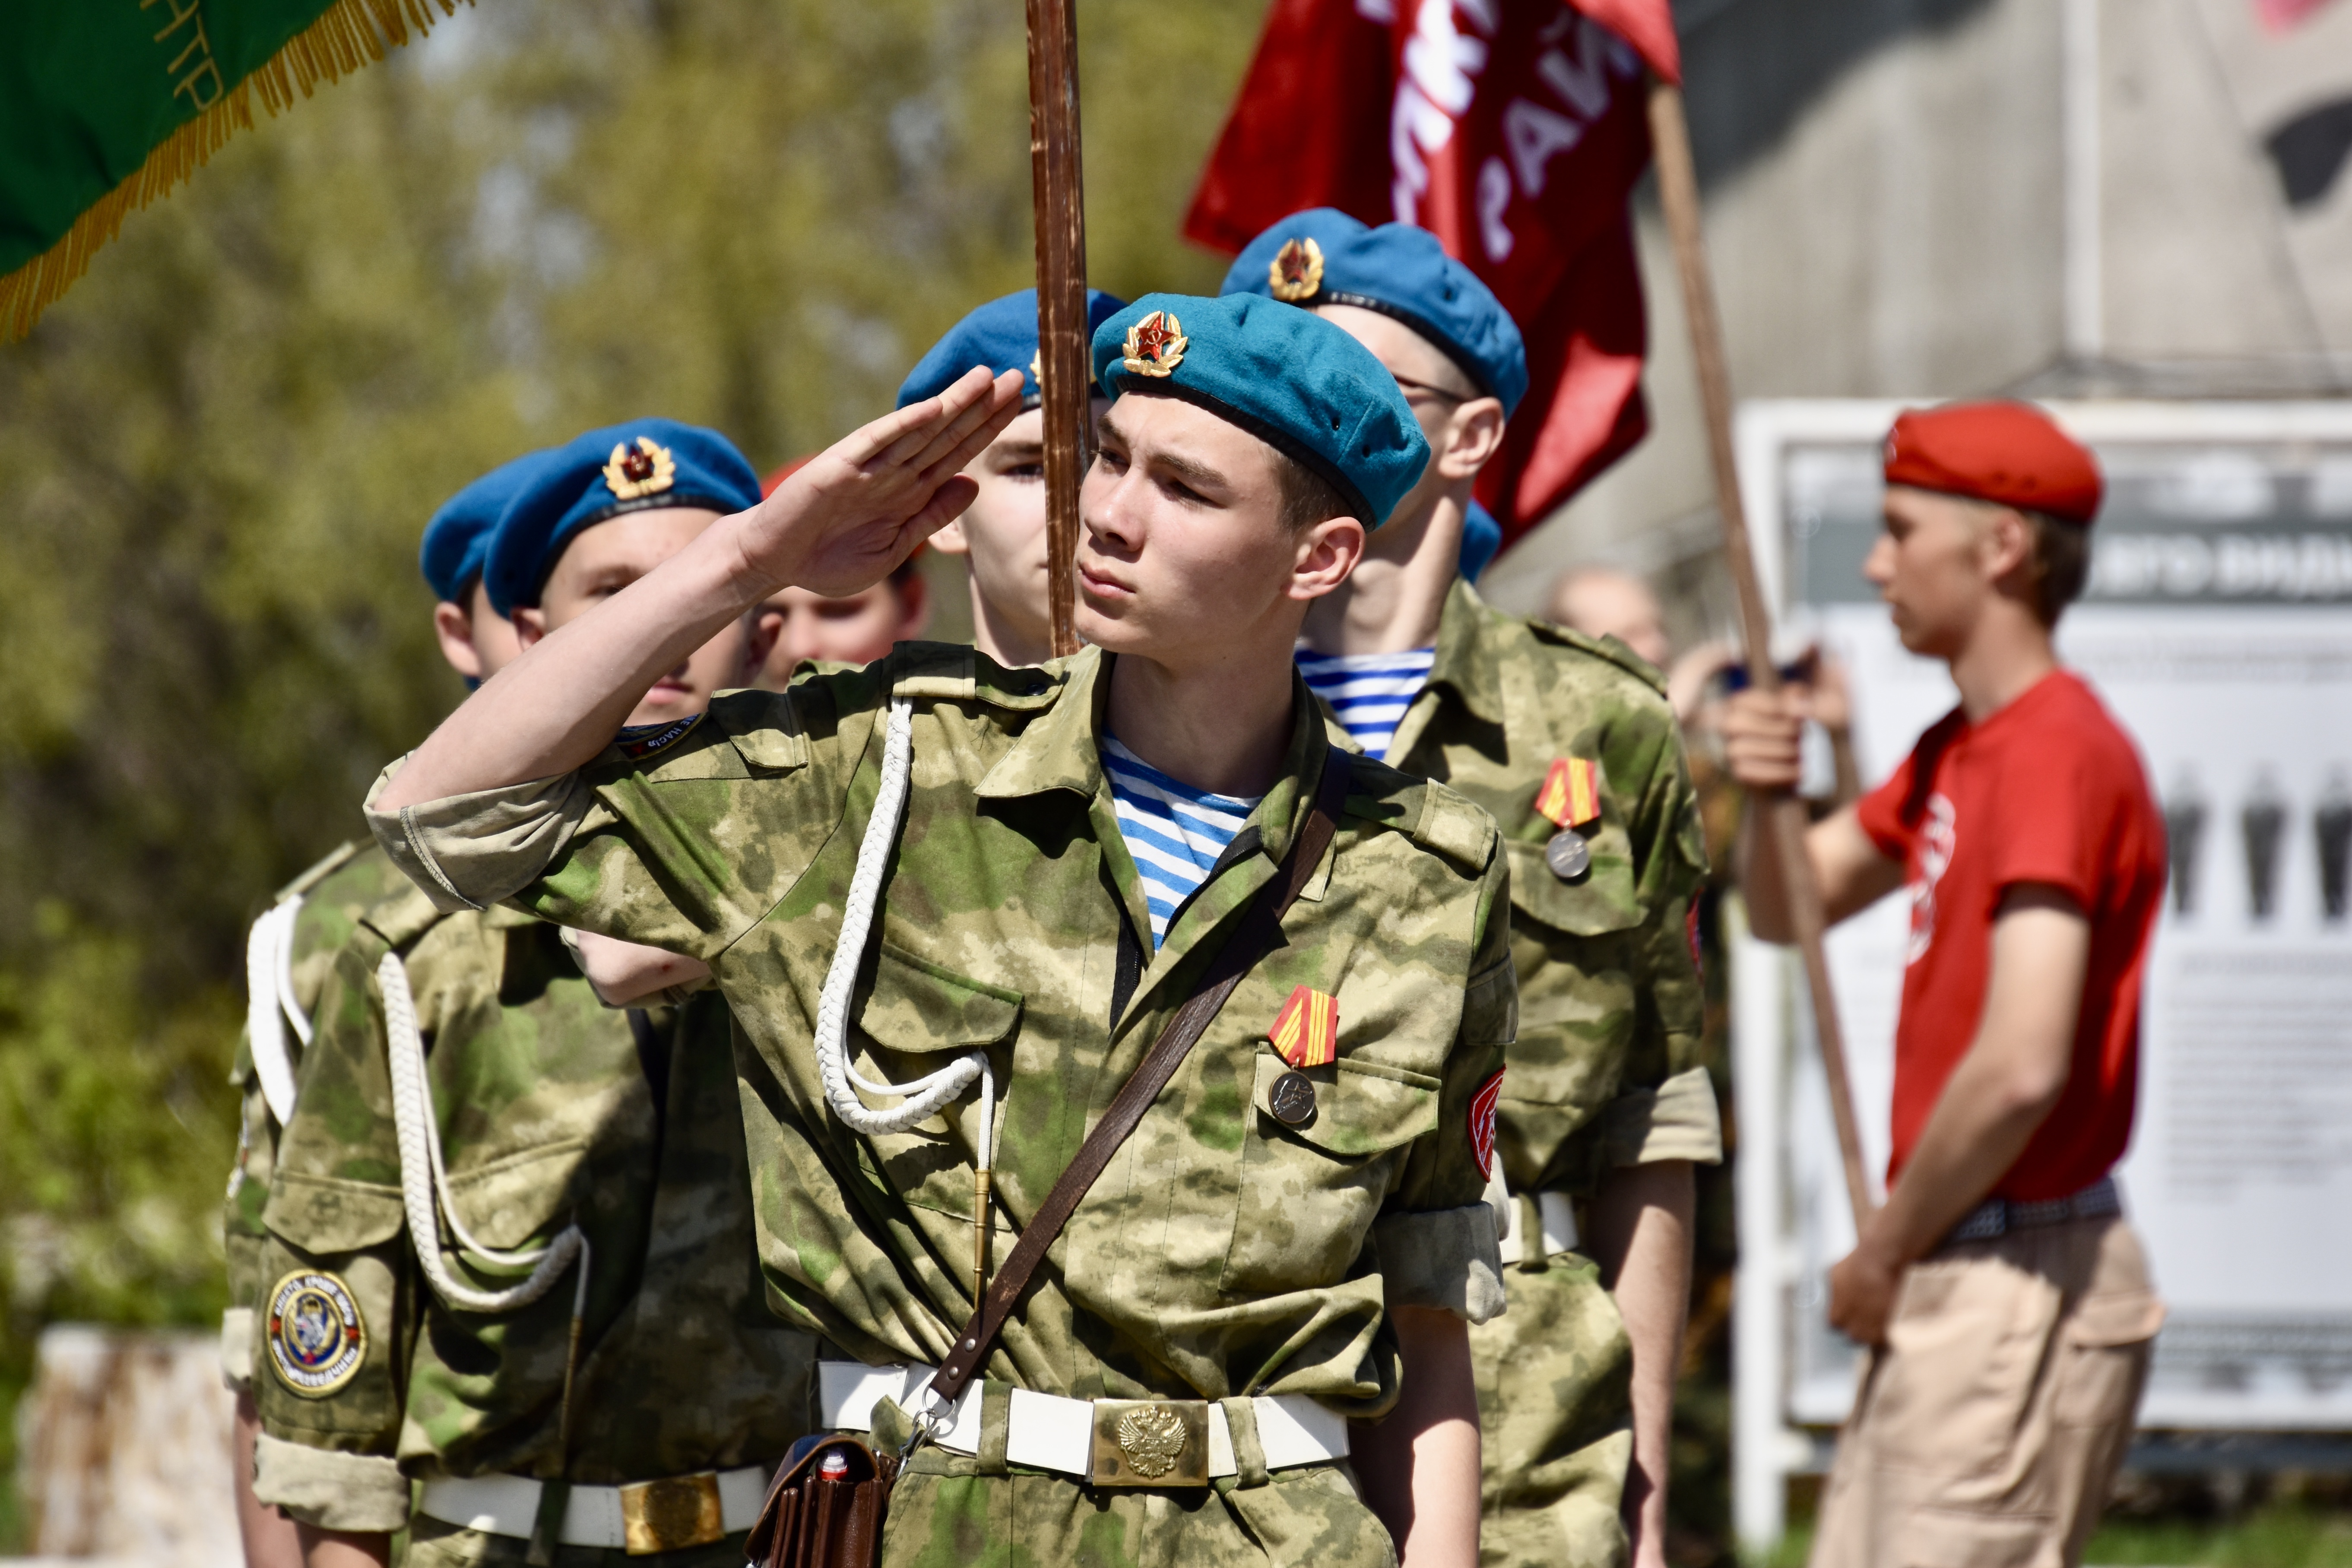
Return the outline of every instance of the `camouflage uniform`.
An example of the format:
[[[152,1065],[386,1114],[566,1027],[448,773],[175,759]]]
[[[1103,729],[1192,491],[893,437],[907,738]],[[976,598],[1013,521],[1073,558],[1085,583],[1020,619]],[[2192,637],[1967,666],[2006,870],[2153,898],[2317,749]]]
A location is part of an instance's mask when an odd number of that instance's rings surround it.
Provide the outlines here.
[[[1499,1107],[1498,1147],[1526,1249],[1505,1272],[1508,1313],[1472,1332],[1483,1426],[1484,1568],[1622,1563],[1627,1547],[1618,1510],[1631,1455],[1630,1353],[1622,1321],[1590,1258],[1568,1251],[1542,1257],[1535,1194],[1555,1191],[1587,1199],[1613,1166],[1722,1157],[1717,1103],[1700,1059],[1704,1002],[1687,922],[1707,861],[1675,723],[1654,670],[1622,646],[1496,612],[1457,580],[1444,605],[1431,678],[1399,725],[1388,756],[1400,768],[1440,780],[1486,809],[1500,826],[1511,868],[1512,949],[1519,984],[1519,1026]],[[1552,874],[1543,851],[1558,827],[1532,806],[1552,762],[1571,756],[1601,763],[1602,815],[1589,834],[1591,869],[1570,883]]]
[[[406,886],[372,909],[334,958],[262,1217],[268,1235],[254,1384],[264,1428],[257,1457],[257,1496],[319,1526],[359,1531],[409,1529],[408,1563],[521,1563],[528,1542],[411,1512],[411,1481],[503,1473],[606,1487],[775,1461],[806,1427],[814,1337],[777,1323],[766,1308],[751,1250],[749,1193],[728,1015],[716,994],[630,1016],[599,1004],[553,926],[506,910],[445,916]],[[586,1302],[565,1436],[564,1388],[579,1262],[531,1304],[499,1313],[454,1308],[423,1274],[405,1220],[379,961],[400,953],[413,992],[448,1181],[442,1198],[486,1247],[523,1251],[576,1222],[589,1242]],[[343,1385],[313,1396],[281,1371],[270,1337],[275,1283],[300,1271],[324,1272],[347,1289],[363,1324],[363,1356]],[[437,1237],[448,1271],[473,1289],[511,1287],[524,1271],[494,1269]],[[740,1534],[656,1558],[682,1565],[740,1565]],[[588,1568],[620,1551],[563,1545],[554,1562]]]
[[[253,1301],[271,1282],[263,1277],[267,1231],[262,1219],[280,1131],[265,1097],[247,1034],[238,1041],[229,1080],[241,1089],[240,1137],[227,1186],[223,1218],[229,1307],[224,1311],[221,1356],[225,1379],[239,1393],[249,1388],[252,1357]],[[336,950],[351,938],[364,910],[408,885],[388,858],[371,841],[362,846],[347,842],[297,878],[272,899],[273,905],[301,900],[291,937],[290,992],[307,1019],[314,1016]]]
[[[850,1058],[863,1073],[901,1082],[950,1052],[986,1048],[1004,1092],[997,1134],[992,1257],[999,1260],[1288,847],[1331,751],[1303,682],[1283,770],[1213,876],[1178,913],[1158,952],[1098,754],[1108,682],[1095,649],[1037,669],[1005,670],[970,648],[910,643],[866,670],[805,679],[787,693],[724,695],[692,734],[635,762],[612,752],[584,773],[371,816],[382,841],[445,902],[511,899],[549,918],[703,957],[736,1011],[761,1260],[773,1300],[860,1362],[938,1363],[971,1311],[973,1097],[899,1135],[854,1135],[829,1111],[811,1047],[820,990],[880,773],[882,717],[893,689],[913,700],[913,766],[906,817],[851,1013]],[[1486,816],[1442,788],[1359,759],[1333,849],[1284,922],[1290,941],[1250,973],[1071,1219],[986,1365],[977,1455],[919,1448],[891,1502],[885,1564],[1313,1563],[1319,1568],[1391,1564],[1394,1549],[1341,1461],[1268,1471],[1246,1398],[1226,1404],[1240,1473],[1196,1489],[1100,1489],[1004,1459],[1010,1389],[1082,1398],[1306,1394],[1346,1415],[1380,1415],[1396,1398],[1400,1361],[1383,1302],[1445,1307],[1475,1321],[1499,1307],[1493,1221],[1473,1136],[1473,1099],[1499,1068],[1513,1015],[1504,866]],[[1299,984],[1337,994],[1339,1059],[1318,1068],[1318,1116],[1293,1131],[1266,1109],[1283,1066],[1265,1033]],[[879,1441],[904,1435],[904,1414],[886,1400],[875,1421]]]

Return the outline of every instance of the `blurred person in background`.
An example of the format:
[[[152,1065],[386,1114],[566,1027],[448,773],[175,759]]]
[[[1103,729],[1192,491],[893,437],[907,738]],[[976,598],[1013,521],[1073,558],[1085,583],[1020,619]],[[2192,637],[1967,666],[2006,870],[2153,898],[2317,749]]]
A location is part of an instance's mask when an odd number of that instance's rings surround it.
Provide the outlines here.
[[[1037,371],[1040,345],[1035,289],[1020,290],[978,307],[951,327],[911,370],[897,395],[899,408],[938,395],[976,364],[999,374],[1017,370],[1024,375],[1022,412],[963,471],[977,486],[976,497],[961,515],[930,536],[932,548],[966,558],[975,646],[1003,667],[1042,665],[1052,658],[1042,397]],[[1087,331],[1124,308],[1126,302],[1100,290],[1087,290]],[[1108,401],[1094,387],[1089,416],[1098,421]]]
[[[1841,921],[1907,885],[1913,917],[1896,1037],[1888,1198],[1830,1275],[1830,1321],[1873,1352],[1822,1499],[1811,1561],[1819,1568],[1956,1561],[1998,1568],[2077,1563],[2126,1450],[2162,1309],[2110,1174],[2133,1125],[2141,975],[2166,874],[2165,831],[2132,742],[2084,682],[2055,661],[2053,628],[2082,585],[2103,482],[2093,457],[2033,408],[1994,402],[1904,414],[1885,444],[1885,530],[1864,564],[1909,651],[1948,662],[1961,704],[1924,733],[1890,780],[1809,829],[1806,845],[1829,921]],[[1806,692],[1731,696],[1722,723],[1731,771],[1750,790],[1788,790],[1798,782]],[[1748,853],[1741,876],[1758,936],[1790,940],[1789,903],[1776,857]]]
[[[789,686],[793,671],[804,661],[861,667],[887,655],[898,642],[919,638],[931,617],[928,586],[919,571],[919,550],[882,582],[855,595],[829,598],[795,588],[785,590],[760,605],[754,616],[769,649],[756,683],[774,691]],[[803,458],[774,470],[761,481],[761,495],[768,494],[809,459]]]
[[[252,1380],[259,1419],[254,1495],[294,1517],[309,1568],[362,1568],[385,1563],[399,1532],[408,1564],[593,1567],[625,1553],[672,1568],[737,1568],[772,1466],[806,1428],[814,1342],[769,1315],[750,1250],[750,1188],[727,1009],[691,960],[564,931],[503,908],[442,914],[408,886],[366,907],[329,956],[293,1112],[279,1136],[262,1215]],[[520,465],[480,563],[481,586],[524,647],[582,617],[731,512],[758,500],[752,470],[721,437],[665,420],[639,420],[592,433]],[[714,689],[741,685],[765,652],[756,620],[735,620],[656,681],[614,743],[622,754],[654,757],[697,728]],[[598,954],[647,978],[627,1011],[604,1006],[581,972]],[[467,674],[487,677],[509,656],[504,646]]]
[[[228,1185],[223,1228],[230,1305],[224,1313],[222,1355],[225,1380],[236,1394],[235,1479],[241,1534],[249,1568],[301,1568],[302,1550],[295,1521],[253,1496],[253,1457],[260,1424],[252,1392],[254,1303],[267,1289],[265,1211],[282,1121],[292,1115],[299,1048],[311,1039],[318,1002],[337,950],[351,939],[364,910],[408,884],[371,840],[344,843],[279,890],[247,938],[248,1016],[230,1079],[243,1089],[238,1148]],[[471,689],[517,656],[515,628],[490,605],[482,569],[490,534],[501,512],[541,455],[534,454],[504,465],[466,487],[430,519],[420,549],[420,567],[436,599],[432,618],[443,656]]]
[[[1690,1280],[1694,1163],[1720,1160],[1719,1113],[1699,1051],[1702,1005],[1688,918],[1706,862],[1675,726],[1654,671],[1620,647],[1489,609],[1462,575],[1473,487],[1528,384],[1524,346],[1515,323],[1486,286],[1417,227],[1362,223],[1326,208],[1280,220],[1242,250],[1223,288],[1281,299],[1323,316],[1365,344],[1395,378],[1431,446],[1431,463],[1345,585],[1309,607],[1297,656],[1300,670],[1357,745],[1399,769],[1441,780],[1483,806],[1501,827],[1511,861],[1511,943],[1520,987],[1518,1026],[1501,1093],[1491,1199],[1504,1215],[1507,1314],[1471,1331],[1482,1430],[1481,1563],[1488,1568],[1663,1563],[1672,1405]]]

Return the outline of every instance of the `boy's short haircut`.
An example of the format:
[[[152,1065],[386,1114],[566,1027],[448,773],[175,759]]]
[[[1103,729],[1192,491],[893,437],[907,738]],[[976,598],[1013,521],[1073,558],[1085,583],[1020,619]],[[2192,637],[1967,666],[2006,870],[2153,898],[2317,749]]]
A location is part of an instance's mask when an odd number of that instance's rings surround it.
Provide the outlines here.
[[[2020,509],[2033,538],[2033,579],[2030,589],[2032,611],[2045,629],[2053,627],[2064,609],[2080,596],[2086,581],[2089,560],[2089,529],[2043,512]]]
[[[1277,448],[1274,453],[1278,480],[1281,526],[1293,538],[1316,524],[1335,517],[1355,516],[1359,509],[1344,498],[1334,485],[1304,463]]]

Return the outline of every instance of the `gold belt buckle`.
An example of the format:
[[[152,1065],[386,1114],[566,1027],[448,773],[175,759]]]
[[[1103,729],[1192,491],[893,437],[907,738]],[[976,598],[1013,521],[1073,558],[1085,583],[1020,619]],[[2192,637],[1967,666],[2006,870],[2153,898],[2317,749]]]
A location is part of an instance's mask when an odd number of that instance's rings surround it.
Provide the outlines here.
[[[721,1540],[725,1534],[722,1507],[716,1472],[700,1473],[625,1485],[619,1488],[626,1554],[646,1555],[685,1549]]]
[[[1203,1487],[1209,1483],[1209,1408],[1206,1401],[1099,1399],[1093,1402],[1094,1422],[1090,1484],[1099,1487]]]

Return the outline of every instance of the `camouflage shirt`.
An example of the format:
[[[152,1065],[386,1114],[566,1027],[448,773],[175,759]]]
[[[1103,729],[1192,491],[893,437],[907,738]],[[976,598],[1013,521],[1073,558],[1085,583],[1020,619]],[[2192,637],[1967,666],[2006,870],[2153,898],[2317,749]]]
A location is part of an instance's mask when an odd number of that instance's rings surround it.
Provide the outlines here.
[[[1511,868],[1512,950],[1518,978],[1519,1021],[1499,1109],[1499,1147],[1512,1192],[1554,1189],[1589,1194],[1608,1167],[1666,1160],[1721,1158],[1718,1110],[1700,1058],[1704,1001],[1691,935],[1690,910],[1707,869],[1705,845],[1675,721],[1654,670],[1621,645],[1495,611],[1457,579],[1444,608],[1432,674],[1399,725],[1388,756],[1399,768],[1439,780],[1485,808],[1499,826]],[[1574,757],[1599,763],[1601,818],[1585,831],[1591,868],[1571,881],[1552,873],[1544,848],[1559,827],[1533,804],[1553,762]]]
[[[913,701],[913,773],[903,828],[852,1008],[852,1060],[866,1076],[904,1081],[953,1051],[988,1050],[1000,1085],[992,1256],[999,1260],[1288,847],[1332,750],[1302,681],[1283,769],[1216,869],[1171,921],[1159,952],[1098,755],[1108,683],[1097,650],[1037,669],[1005,670],[970,648],[913,644],[863,671],[813,677],[785,692],[724,695],[698,729],[651,756],[607,755],[584,773],[370,816],[395,859],[446,902],[510,899],[549,918],[704,958],[753,1048],[740,1057],[761,1263],[774,1298],[859,1360],[936,1363],[970,1313],[974,1098],[900,1135],[855,1135],[829,1111],[814,1058],[814,1022],[860,840],[879,784],[883,715],[894,689]],[[1492,1213],[1485,1205],[1473,1100],[1499,1068],[1514,1016],[1505,866],[1486,816],[1444,789],[1358,759],[1335,844],[1283,923],[1288,942],[1250,972],[1068,1223],[985,1369],[993,1383],[1072,1397],[1314,1395],[1349,1414],[1380,1414],[1396,1396],[1397,1360],[1384,1304],[1433,1305],[1482,1319],[1500,1303]],[[1267,1107],[1284,1066],[1266,1032],[1300,984],[1337,996],[1339,1059],[1313,1069],[1320,1110],[1306,1128],[1286,1128]],[[1352,1494],[1321,1487],[1297,1543],[1370,1521]],[[923,1527],[894,1499],[893,1542]],[[917,1468],[974,1463],[925,1449]]]
[[[807,1384],[814,1342],[769,1313],[751,1247],[749,1187],[727,1010],[717,995],[633,1016],[601,1005],[552,926],[505,910],[446,917],[408,888],[373,908],[335,956],[262,1215],[268,1236],[253,1383],[263,1422],[256,1494],[328,1528],[385,1531],[407,1523],[410,1479],[503,1472],[608,1485],[775,1460],[809,1425]],[[578,1263],[536,1301],[503,1313],[457,1309],[445,1301],[421,1270],[405,1220],[379,961],[393,951],[403,958],[427,1054],[425,1073],[448,1179],[442,1199],[484,1247],[535,1249],[575,1222],[588,1240],[586,1302],[565,1442],[563,1405]],[[362,1331],[355,1371],[333,1389],[303,1388],[281,1369],[272,1316],[285,1279],[306,1271],[329,1276],[350,1295]],[[455,1279],[483,1291],[513,1286],[528,1270],[495,1268],[457,1247],[445,1222],[433,1242]]]
[[[251,1367],[251,1302],[269,1281],[261,1278],[267,1233],[261,1218],[276,1157],[278,1130],[253,1065],[250,1038],[240,1036],[229,1080],[242,1089],[239,1140],[228,1182],[223,1218],[229,1306],[224,1313],[222,1356],[224,1375],[239,1390],[247,1387]],[[346,842],[276,894],[273,906],[298,898],[302,903],[294,923],[289,974],[292,1000],[312,1018],[336,950],[351,938],[364,910],[408,885],[391,861],[372,841],[362,846]],[[296,1045],[289,1025],[287,1033],[289,1047]]]

